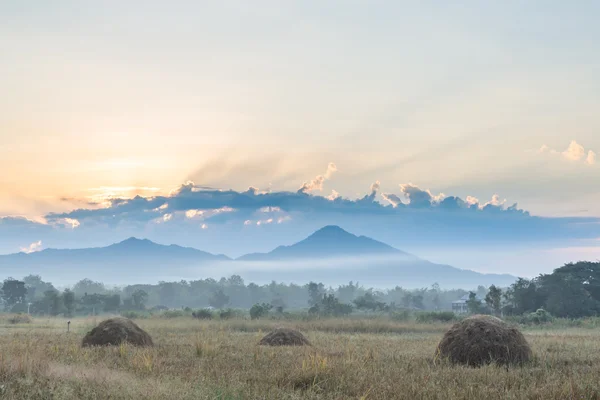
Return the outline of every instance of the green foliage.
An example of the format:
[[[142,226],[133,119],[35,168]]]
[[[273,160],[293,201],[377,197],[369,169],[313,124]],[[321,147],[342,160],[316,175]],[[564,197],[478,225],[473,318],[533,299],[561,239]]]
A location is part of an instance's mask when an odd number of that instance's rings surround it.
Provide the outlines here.
[[[199,309],[201,310],[194,311],[192,314],[193,317],[198,319],[209,320],[213,318],[213,314],[210,310],[206,309]]]
[[[218,289],[220,290],[215,291],[209,300],[209,305],[215,308],[220,309],[229,304],[230,298],[228,295],[226,295],[222,289]]]
[[[457,320],[457,315],[450,311],[446,311],[442,312],[433,311],[431,312],[420,312],[416,314],[416,318],[417,322],[427,323],[436,322],[449,322]]]
[[[18,303],[14,305],[10,310],[11,313],[19,314],[20,313],[27,313],[28,309],[28,305],[25,303]]]
[[[23,280],[27,289],[27,296],[26,300],[32,303],[36,300],[38,300],[43,297],[43,293],[49,290],[56,290],[52,284],[44,281],[42,279],[39,275],[29,275],[23,278]]]
[[[338,299],[332,294],[325,294],[319,303],[311,307],[309,311],[311,314],[315,314],[321,316],[332,316],[336,317],[341,316],[345,316],[351,314],[352,310],[352,305],[340,303]]]
[[[266,316],[273,306],[270,304],[265,303],[259,304],[258,303],[253,305],[249,312],[252,320],[255,320],[263,317]]]
[[[385,302],[379,300],[377,296],[371,291],[367,291],[363,296],[356,298],[353,302],[357,309],[373,311],[383,311],[389,308]]]
[[[554,317],[547,311],[543,309],[539,309],[534,312],[522,316],[521,323],[526,324],[530,324],[537,325],[549,323],[553,321]]]
[[[73,291],[77,297],[81,297],[87,294],[89,295],[94,294],[102,294],[106,292],[106,289],[103,283],[99,282],[96,282],[86,278],[76,283],[73,287]]]
[[[316,283],[311,281],[307,286],[308,294],[309,298],[308,303],[310,307],[316,306],[320,303],[325,291],[323,283]]]
[[[411,319],[411,312],[408,310],[404,309],[402,310],[397,310],[391,311],[389,315],[392,320],[397,321],[403,322],[408,321]]]
[[[120,312],[120,315],[126,318],[132,319],[136,319],[147,318],[147,314],[142,312],[130,310],[125,310]]]
[[[6,320],[11,324],[18,324],[31,323],[32,319],[29,315],[21,313],[16,314],[12,315]]]
[[[473,292],[469,292],[469,298],[466,302],[468,310],[470,314],[478,314],[483,312],[483,308],[480,300],[478,299],[477,298],[477,294]]]
[[[219,318],[222,319],[229,319],[233,318],[236,314],[234,310],[230,308],[228,309],[219,311]]]
[[[49,315],[56,316],[62,313],[64,308],[63,298],[60,293],[56,290],[49,290],[44,293],[43,305],[47,308],[47,312]]]
[[[74,292],[69,289],[65,289],[62,295],[64,307],[66,308],[65,316],[70,317],[73,315],[73,312],[75,308],[75,296]]]
[[[148,298],[148,294],[145,290],[141,289],[137,289],[132,293],[131,297],[133,302],[133,306],[138,310],[142,310],[145,309],[145,305]]]
[[[506,313],[509,314],[518,315],[534,311],[543,306],[543,300],[538,290],[538,287],[535,280],[528,280],[520,277],[516,282],[509,287],[504,294],[505,299],[508,303],[505,309]]]
[[[177,309],[175,310],[168,310],[162,311],[159,315],[160,317],[165,318],[176,318],[185,316],[187,314],[182,310]]]
[[[6,309],[9,310],[17,303],[24,303],[26,298],[27,293],[27,289],[25,285],[25,282],[16,280],[11,278],[7,278],[9,279],[4,280],[2,288],[2,298],[4,301]]]
[[[490,285],[488,292],[485,297],[485,301],[488,306],[493,312],[496,315],[500,315],[502,306],[502,290],[494,285]]]

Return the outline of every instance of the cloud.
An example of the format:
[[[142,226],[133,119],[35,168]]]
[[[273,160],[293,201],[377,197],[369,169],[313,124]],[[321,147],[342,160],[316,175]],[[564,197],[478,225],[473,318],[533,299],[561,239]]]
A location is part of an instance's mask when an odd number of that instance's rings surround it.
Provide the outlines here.
[[[327,170],[324,176],[325,179],[330,179],[334,172],[338,171],[336,164],[333,163],[333,162],[329,162]]]
[[[262,207],[259,211],[263,213],[277,213],[282,211],[280,207]]]
[[[488,202],[484,204],[484,207],[489,205],[497,207],[501,207],[502,206],[506,203],[506,199],[502,200],[500,200],[500,198],[498,194],[494,194],[492,197],[492,199]]]
[[[543,154],[545,153],[555,155],[559,155],[563,158],[569,161],[574,162],[583,162],[588,165],[594,165],[596,161],[596,153],[591,150],[586,151],[583,145],[579,144],[576,140],[572,140],[566,150],[562,151],[558,151],[553,149],[546,145],[542,145],[538,151],[538,153]]]
[[[375,181],[371,186],[371,190],[372,194],[374,191],[375,193],[379,191],[380,189],[380,181]]]
[[[429,190],[423,190],[416,186],[410,183],[406,184],[401,184],[400,189],[402,194],[408,201],[408,206],[414,208],[427,208],[439,203],[445,198],[445,194],[441,193],[437,195],[433,195]]]
[[[31,243],[29,246],[20,248],[21,252],[29,254],[40,250],[42,246],[42,242],[40,239],[39,241]]]
[[[389,193],[382,193],[382,198],[388,202],[395,208],[403,204],[402,201],[397,195]]]
[[[324,175],[319,175],[312,180],[308,182],[304,182],[298,191],[298,193],[308,193],[315,190],[322,191],[323,189],[323,185],[326,180],[330,179],[333,173],[337,171],[336,165],[332,162],[330,162]]]
[[[288,215],[280,217],[277,219],[277,223],[280,224],[291,220],[292,218]]]
[[[468,195],[470,196],[466,196],[466,198],[465,202],[469,205],[478,205],[480,200],[475,197]]]
[[[579,144],[575,141],[571,141],[570,145],[569,146],[562,154],[564,157],[570,160],[577,161],[581,160],[585,155],[585,150],[583,146]]]
[[[333,201],[342,196],[335,190],[332,190],[330,195],[326,197],[328,200]]]
[[[46,215],[46,219],[51,222],[67,219],[76,220],[82,225],[92,222],[113,225],[126,222],[142,223],[153,220],[176,219],[186,220],[197,219],[203,221],[210,219],[216,223],[222,223],[228,220],[247,221],[265,221],[269,219],[259,215],[271,214],[288,215],[292,213],[308,214],[312,213],[373,214],[406,213],[410,209],[429,208],[443,210],[468,210],[472,208],[482,211],[488,206],[507,212],[526,214],[523,210],[506,208],[498,197],[482,205],[474,197],[467,197],[467,201],[454,197],[444,202],[446,196],[442,193],[435,195],[429,190],[424,190],[411,183],[400,185],[401,197],[391,193],[382,194],[384,205],[375,199],[381,185],[379,180],[371,185],[369,194],[354,200],[342,197],[334,190],[330,196],[315,195],[302,192],[277,192],[261,193],[254,191],[239,192],[232,190],[207,189],[187,182],[168,196],[160,196],[145,198],[139,196],[132,199],[112,199],[110,207],[99,209],[80,209],[65,213]],[[169,213],[165,213],[164,204],[168,204]],[[406,199],[403,203],[401,196]]]
[[[594,165],[596,161],[596,156],[597,156],[595,152],[590,150],[586,159],[586,163],[589,165]]]

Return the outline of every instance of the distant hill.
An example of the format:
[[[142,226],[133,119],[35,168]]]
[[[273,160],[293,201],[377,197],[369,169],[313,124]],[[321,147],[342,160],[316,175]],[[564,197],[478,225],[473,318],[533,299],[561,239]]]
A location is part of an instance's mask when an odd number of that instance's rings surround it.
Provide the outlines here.
[[[145,282],[170,279],[181,276],[190,268],[194,268],[202,265],[229,262],[230,258],[223,255],[216,255],[196,249],[174,245],[161,245],[146,239],[131,238],[105,247],[74,249],[48,249],[27,254],[21,253],[0,256],[0,274],[7,276],[21,277],[31,274],[38,274],[48,279],[61,280],[72,277],[78,280],[86,277],[106,282],[119,283]]]
[[[146,239],[139,239],[132,237],[121,242],[104,247],[76,249],[47,249],[37,252],[27,254],[19,253],[15,255],[0,256],[1,261],[5,257],[12,257],[16,256],[22,259],[28,259],[33,262],[40,261],[44,261],[57,260],[61,262],[88,262],[94,260],[129,258],[159,258],[166,257],[177,260],[186,259],[192,259],[196,261],[217,260],[231,260],[226,255],[216,255],[192,248],[173,245],[161,245]]]
[[[0,274],[5,277],[12,276],[18,278],[31,274],[38,274],[48,280],[61,281],[75,281],[86,278],[117,284],[146,283],[168,280],[216,278],[238,274],[248,281],[267,283],[274,281],[304,283],[311,281],[319,281],[329,285],[338,285],[352,280],[366,286],[385,287],[401,286],[407,288],[427,287],[436,282],[446,288],[474,288],[480,285],[488,286],[492,284],[508,286],[517,279],[512,275],[485,274],[430,262],[399,250],[386,244],[364,236],[357,236],[337,226],[326,226],[297,243],[286,246],[280,246],[268,253],[249,254],[233,260],[224,255],[216,255],[196,249],[174,245],[161,245],[146,239],[131,238],[106,247],[75,249],[48,249],[28,254],[22,253],[0,256]]]
[[[305,239],[289,246],[280,246],[268,253],[256,253],[248,254],[238,258],[241,261],[275,260],[317,258],[331,258],[343,256],[392,255],[399,255],[409,256],[409,255],[386,244],[364,236],[357,236],[346,231],[338,226],[329,225],[322,228],[312,234]]]
[[[362,284],[383,287],[396,285],[406,287],[427,287],[436,282],[446,288],[473,288],[479,285],[488,286],[492,284],[507,286],[515,281],[516,277],[506,274],[484,274],[469,270],[465,270],[442,264],[436,264],[400,250],[386,244],[364,236],[357,236],[337,226],[327,226],[315,232],[303,240],[288,246],[280,246],[267,253],[253,253],[239,257],[236,262],[245,262],[244,270],[247,278],[268,283],[271,279],[301,283],[312,280],[334,285],[352,280]]]

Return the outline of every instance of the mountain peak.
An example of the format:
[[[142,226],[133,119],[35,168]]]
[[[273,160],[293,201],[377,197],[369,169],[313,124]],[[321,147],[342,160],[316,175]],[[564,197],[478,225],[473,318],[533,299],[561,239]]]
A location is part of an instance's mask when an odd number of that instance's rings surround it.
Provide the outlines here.
[[[309,237],[316,238],[335,238],[352,237],[356,236],[348,232],[340,227],[336,225],[327,225],[311,234]]]
[[[294,244],[287,246],[280,246],[269,253],[264,254],[256,253],[243,256],[239,259],[246,260],[255,260],[303,258],[330,258],[365,255],[408,255],[386,244],[364,236],[357,236],[347,231],[336,225],[328,225],[319,229],[303,240]]]
[[[129,238],[124,240],[120,242],[114,244],[113,246],[144,246],[155,245],[157,244],[147,239],[140,239],[135,237],[131,237]]]

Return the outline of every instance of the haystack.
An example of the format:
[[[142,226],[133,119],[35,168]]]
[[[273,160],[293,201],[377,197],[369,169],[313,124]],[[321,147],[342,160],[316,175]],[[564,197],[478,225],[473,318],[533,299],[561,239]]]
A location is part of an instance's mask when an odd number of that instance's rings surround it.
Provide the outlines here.
[[[258,345],[279,346],[302,346],[306,345],[311,346],[310,342],[298,331],[291,329],[283,328],[279,328],[271,332],[261,339]]]
[[[102,322],[96,327],[86,334],[82,342],[82,346],[95,346],[118,345],[124,342],[137,346],[153,346],[152,338],[143,330],[131,320],[124,318],[111,318]]]
[[[443,338],[439,344],[436,353],[436,358],[446,358],[454,364],[461,364],[475,367],[479,367],[486,364],[495,363],[502,365],[510,365],[521,364],[530,360],[532,353],[527,341],[518,329],[507,324],[500,319],[495,317],[482,315],[475,315],[453,325]]]

